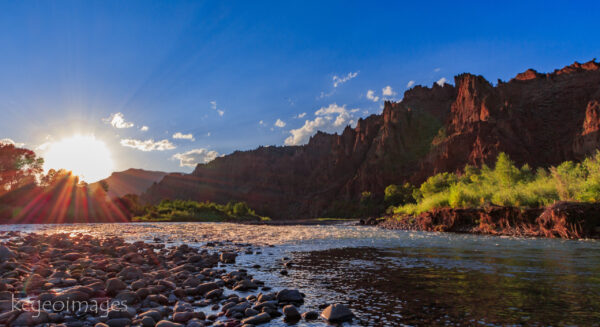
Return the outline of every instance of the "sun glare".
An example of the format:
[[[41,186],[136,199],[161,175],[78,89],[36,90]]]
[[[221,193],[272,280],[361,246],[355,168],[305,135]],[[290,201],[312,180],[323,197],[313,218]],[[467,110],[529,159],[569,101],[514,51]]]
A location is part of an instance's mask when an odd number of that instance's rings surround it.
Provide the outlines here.
[[[109,150],[103,142],[97,139],[92,135],[87,136],[81,135],[75,135],[75,136],[52,143],[44,155],[44,167],[47,172],[50,169],[65,169],[71,171],[81,179],[89,183],[94,182],[109,176],[113,169],[113,165]]]

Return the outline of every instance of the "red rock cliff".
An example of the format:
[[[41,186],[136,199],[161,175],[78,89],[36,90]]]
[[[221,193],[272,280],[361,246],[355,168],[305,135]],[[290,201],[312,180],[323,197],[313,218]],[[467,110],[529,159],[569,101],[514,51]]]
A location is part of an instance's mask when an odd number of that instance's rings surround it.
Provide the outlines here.
[[[197,167],[192,174],[169,175],[149,189],[143,196],[145,200],[154,202],[164,198],[177,198],[223,202],[234,200],[247,202],[260,213],[277,218],[317,217],[325,212],[337,200],[356,199],[362,191],[382,192],[386,185],[409,180],[416,183],[437,172],[461,170],[466,164],[492,163],[500,151],[508,153],[515,161],[536,166],[554,165],[566,160],[579,160],[600,147],[600,65],[594,61],[583,64],[577,63],[544,75],[529,69],[510,81],[493,86],[481,76],[463,74],[455,77],[455,86],[434,84],[432,88],[418,86],[406,92],[402,101],[397,103],[386,102],[382,115],[373,115],[359,121],[355,128],[347,127],[340,136],[317,132],[305,146],[261,147],[253,151],[237,152]]]

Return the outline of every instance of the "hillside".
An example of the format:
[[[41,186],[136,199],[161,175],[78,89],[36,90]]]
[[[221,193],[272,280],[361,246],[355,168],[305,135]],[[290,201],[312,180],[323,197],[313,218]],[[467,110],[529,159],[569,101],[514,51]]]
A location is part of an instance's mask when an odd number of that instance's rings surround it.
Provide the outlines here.
[[[141,169],[133,169],[133,168],[119,172],[113,172],[108,178],[101,180],[108,183],[108,195],[111,197],[120,197],[126,194],[134,194],[139,195],[146,191],[153,183],[158,182],[169,173],[154,171],[149,171]],[[89,185],[91,189],[99,187],[100,181]]]
[[[364,190],[380,195],[387,185],[410,181],[417,184],[437,172],[461,170],[466,164],[478,165],[492,163],[500,152],[505,152],[519,164],[527,163],[534,167],[555,165],[566,160],[579,160],[592,153],[600,146],[600,65],[594,61],[583,64],[576,63],[545,75],[530,69],[507,82],[499,81],[496,87],[482,77],[466,73],[455,77],[455,85],[425,87],[417,86],[405,92],[403,100],[397,103],[386,102],[382,113],[359,120],[355,128],[347,127],[341,135],[318,133],[304,146],[260,147],[256,150],[233,153],[197,167],[191,174],[175,174],[167,176],[147,190],[141,197],[146,201],[155,203],[164,198],[218,202],[245,201],[260,214],[276,218],[318,217],[344,207],[345,203],[356,200]]]

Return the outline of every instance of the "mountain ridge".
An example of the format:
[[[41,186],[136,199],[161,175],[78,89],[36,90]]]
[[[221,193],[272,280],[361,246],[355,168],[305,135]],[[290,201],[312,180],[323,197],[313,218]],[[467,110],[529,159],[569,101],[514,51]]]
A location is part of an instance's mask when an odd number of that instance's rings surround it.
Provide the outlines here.
[[[595,151],[600,146],[600,65],[593,60],[584,64],[576,63],[545,74],[529,69],[507,82],[499,81],[496,87],[481,76],[466,73],[455,76],[455,85],[416,86],[405,92],[400,102],[385,102],[382,114],[359,119],[355,128],[346,127],[341,134],[315,133],[307,144],[298,146],[262,147],[248,151],[238,151],[205,164],[198,165],[191,174],[169,175],[150,187],[141,197],[145,202],[156,202],[164,198],[176,198],[218,202],[245,201],[259,213],[277,218],[318,217],[357,200],[364,190],[380,195],[387,185],[406,182],[419,183],[435,173],[461,170],[467,164],[475,165],[490,164],[500,152],[506,152],[519,164],[527,163],[534,167],[554,165],[566,160],[579,160]]]

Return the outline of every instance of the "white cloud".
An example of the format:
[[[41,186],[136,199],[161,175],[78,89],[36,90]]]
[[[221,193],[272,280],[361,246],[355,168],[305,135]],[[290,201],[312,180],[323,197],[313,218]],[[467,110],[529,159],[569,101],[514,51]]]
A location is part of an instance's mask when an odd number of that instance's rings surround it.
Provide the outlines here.
[[[407,84],[407,86],[406,84],[407,88],[411,88],[414,84],[415,86],[415,82],[414,80],[410,80]]]
[[[347,125],[353,125],[354,123],[352,113],[356,112],[355,109],[347,110],[345,105],[343,106],[339,106],[334,103],[326,107],[322,107],[314,113],[317,117],[313,120],[306,120],[304,125],[297,129],[292,129],[290,132],[291,135],[285,139],[285,145],[298,145],[307,143],[310,137],[315,134],[319,130],[332,133],[335,132],[339,132]]]
[[[280,119],[277,119],[275,123],[273,124],[277,127],[282,128],[286,126],[286,123]]]
[[[211,132],[209,132],[208,131],[207,136],[211,136]]]
[[[447,81],[448,80],[444,77],[443,77],[436,82],[439,86],[444,86],[444,85]]]
[[[144,125],[144,127],[143,125],[140,129],[140,131],[144,132],[149,130],[149,127]]]
[[[122,146],[134,148],[145,152],[154,151],[158,151],[171,150],[176,148],[176,146],[166,139],[161,140],[156,142],[152,139],[145,140],[129,139],[123,139],[119,142]]]
[[[118,112],[113,114],[107,118],[101,119],[106,123],[111,124],[113,127],[121,129],[126,128],[130,128],[134,126],[134,123],[125,121],[124,116],[122,113]]]
[[[215,101],[210,101],[211,107],[212,109],[217,111],[218,115],[222,117],[224,115],[225,111],[221,109],[218,109],[217,106],[217,102]]]
[[[394,96],[396,94],[391,87],[391,86],[388,85],[382,89],[382,95],[385,96]]]
[[[440,68],[436,68],[435,67],[434,72],[438,72],[442,69]]]
[[[328,97],[334,94],[335,88],[334,90],[330,91],[332,92],[326,93],[322,91],[318,97],[317,96],[317,100],[320,99],[324,99],[322,98]]]
[[[306,116],[306,112],[302,112],[304,113],[301,113],[295,116],[294,118],[299,118],[297,119],[304,118]]]
[[[194,167],[198,164],[208,163],[218,157],[219,153],[213,150],[209,151],[208,149],[201,148],[199,149],[194,149],[183,153],[179,153],[175,154],[172,158],[180,161],[180,167]]]
[[[259,125],[265,125],[264,121],[262,120],[260,120],[259,123]]]
[[[375,95],[375,91],[371,90],[368,90],[366,95],[367,99],[372,100],[374,102],[375,102],[379,101],[379,97]]]
[[[336,75],[333,76],[333,84],[334,88],[354,78],[358,75],[358,72],[351,72],[346,75],[341,77]]]
[[[9,138],[3,138],[5,139],[0,139],[0,144],[5,145],[13,145],[17,148],[20,148],[24,146],[26,144],[22,143],[18,143],[13,140]]]
[[[195,141],[195,138],[194,138],[192,133],[187,134],[183,134],[179,132],[176,133],[172,135],[173,139],[183,139],[193,141]]]

